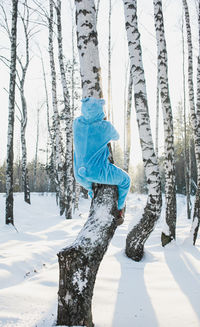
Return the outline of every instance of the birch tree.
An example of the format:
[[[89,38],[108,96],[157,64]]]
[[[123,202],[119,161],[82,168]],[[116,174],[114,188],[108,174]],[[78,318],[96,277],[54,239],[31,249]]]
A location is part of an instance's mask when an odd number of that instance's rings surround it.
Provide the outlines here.
[[[72,6],[72,4],[70,0],[70,4],[72,23],[72,28],[71,32],[72,40],[72,58],[71,77],[71,107],[72,123],[74,119],[75,109],[75,102],[76,94],[75,87],[76,89],[75,76],[76,57],[75,50],[75,19],[74,15],[75,11],[75,5]],[[80,190],[81,190],[80,186],[76,181],[74,177],[74,213],[78,208],[79,204]],[[97,17],[97,12],[96,15]],[[73,148],[73,143],[72,146]]]
[[[161,238],[163,247],[173,239],[175,239],[176,227],[176,197],[175,174],[174,147],[173,122],[172,111],[169,92],[168,73],[168,68],[167,51],[165,38],[164,23],[162,9],[162,0],[154,0],[154,17],[156,33],[157,45],[158,61],[158,67],[159,83],[161,99],[162,108],[163,112],[164,132],[165,164],[165,191],[166,207],[165,216],[166,226],[163,231]]]
[[[55,179],[56,181],[55,172],[52,155],[54,151],[53,145],[54,146],[53,136],[50,124],[50,116],[49,99],[47,86],[47,82],[45,69],[44,62],[40,48],[39,49],[40,53],[40,57],[41,61],[43,78],[45,94],[46,113],[47,123],[48,135],[47,139],[49,140],[47,146],[47,166],[46,166],[51,186],[55,185]],[[50,143],[50,161],[48,161],[48,146]]]
[[[96,22],[98,20],[98,16],[99,10],[100,0],[97,0],[96,3]]]
[[[158,159],[158,143],[159,127],[159,107],[160,99],[159,92],[160,94],[159,79],[159,75],[158,71],[159,67],[157,69],[157,83],[156,100],[156,125],[155,142],[155,152]]]
[[[193,244],[195,245],[198,233],[200,222],[200,2],[199,0],[198,13],[198,19],[199,43],[198,45],[199,49],[198,53],[197,72],[197,98],[196,105],[197,133],[197,144],[199,144],[195,147],[198,149],[194,152],[196,152],[197,170],[197,187],[195,203],[193,220],[193,224],[192,228],[194,232],[193,233]]]
[[[124,159],[124,169],[127,173],[129,170],[130,157],[131,141],[131,114],[132,102],[133,86],[133,82],[132,71],[130,68],[129,73],[128,92],[127,100],[127,104],[125,108],[126,109],[125,116],[125,140]]]
[[[112,8],[112,4],[111,0],[109,0],[109,9],[108,26],[108,120],[111,121],[111,60],[112,56],[111,51],[111,20]]]
[[[193,50],[191,32],[190,19],[188,5],[186,0],[183,0],[183,6],[185,14],[186,29],[187,33],[188,57],[188,88],[189,94],[190,114],[194,140],[195,148],[195,153],[197,169],[197,186],[195,202],[194,208],[193,219],[192,229],[193,239],[193,245],[195,245],[196,240],[200,222],[200,123],[199,96],[197,102],[197,111],[195,105],[194,93],[193,72]],[[200,61],[198,57],[197,85],[198,88],[197,93],[200,91],[199,85]],[[200,29],[200,17],[199,19],[199,31]],[[199,42],[200,45],[200,39]]]
[[[187,128],[186,107],[186,86],[185,79],[186,81],[185,74],[185,47],[183,25],[183,16],[182,18],[182,24],[181,28],[182,40],[182,64],[183,84],[183,111],[184,131],[184,163],[185,183],[186,192],[187,204],[187,215],[188,219],[191,219],[191,209],[192,209],[190,196],[191,192],[191,186],[190,188],[191,182],[191,177],[190,160],[191,162],[190,153],[190,139],[188,134],[188,145],[187,142]]]
[[[41,107],[38,106],[37,111],[37,121],[36,138],[35,151],[34,168],[34,174],[33,187],[34,191],[36,190],[37,180],[37,174],[38,158],[38,153],[39,137],[39,129],[40,111]]]
[[[123,0],[124,2],[125,25],[127,33],[128,46],[129,50],[130,63],[133,76],[134,94],[135,105],[138,127],[144,166],[148,188],[148,194],[147,203],[142,217],[140,221],[128,234],[126,242],[126,255],[136,261],[140,261],[142,259],[144,252],[144,244],[152,231],[160,215],[162,202],[161,191],[161,185],[158,165],[154,150],[150,122],[148,107],[145,78],[142,59],[142,51],[140,41],[140,34],[138,29],[137,14],[137,0]]]
[[[21,106],[22,110],[20,110],[21,116],[20,120],[21,130],[21,136],[22,158],[22,177],[24,193],[24,201],[30,204],[30,193],[28,173],[27,164],[27,153],[26,140],[25,133],[26,135],[27,117],[27,105],[24,88],[25,87],[25,83],[27,72],[30,60],[29,51],[29,45],[30,39],[32,36],[32,31],[29,27],[29,9],[27,5],[27,1],[25,1],[24,4],[24,11],[23,15],[20,14],[21,19],[23,27],[25,40],[25,62],[23,63],[22,59],[17,56],[18,61],[21,69],[21,74],[17,73],[19,80],[19,87],[21,102]]]
[[[72,144],[73,140],[72,133],[72,116],[70,104],[70,98],[68,89],[67,84],[67,80],[65,72],[63,52],[62,39],[62,34],[61,11],[61,0],[57,0],[56,8],[57,18],[57,31],[58,51],[58,55],[62,86],[63,92],[64,108],[66,127],[65,134],[66,132],[66,150],[65,159],[66,173],[65,178],[66,188],[66,192],[65,196],[66,200],[65,209],[65,213],[66,219],[71,219],[72,217],[73,190],[73,177],[72,154]]]
[[[115,219],[117,215],[117,188],[112,186],[104,185],[100,185],[94,189],[94,197],[92,201],[88,220],[72,245],[61,250],[58,255],[59,261],[59,280],[57,325],[67,325],[71,326],[75,325],[93,327],[91,305],[94,285],[98,268],[116,228]],[[100,83],[100,69],[98,47],[98,41],[96,27],[96,16],[94,0],[76,0],[77,43],[79,54],[81,79],[82,81],[82,92],[83,98],[92,96],[98,98],[102,98],[102,89]]]
[[[10,36],[11,47],[10,62],[10,71],[9,94],[9,98],[8,119],[8,123],[7,146],[7,156],[6,179],[6,224],[10,224],[10,223],[14,225],[13,208],[13,201],[14,203],[13,194],[13,159],[14,155],[13,151],[14,131],[14,126],[15,104],[15,96],[16,74],[16,68],[17,46],[17,20],[18,4],[18,0],[12,0],[12,24]]]
[[[54,24],[54,4],[53,0],[49,0],[49,17],[47,17],[48,21],[49,35],[49,57],[50,61],[51,79],[52,102],[53,112],[53,154],[54,174],[56,181],[57,195],[59,196],[60,214],[64,214],[66,201],[65,200],[65,181],[63,161],[63,152],[61,135],[60,126],[60,118],[58,110],[57,87],[57,78],[55,65],[54,50],[53,36],[54,30],[53,28]]]

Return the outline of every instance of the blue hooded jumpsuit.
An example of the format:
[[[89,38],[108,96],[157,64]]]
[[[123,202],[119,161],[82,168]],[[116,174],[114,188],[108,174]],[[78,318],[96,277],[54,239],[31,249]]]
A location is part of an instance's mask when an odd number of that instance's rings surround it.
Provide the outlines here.
[[[102,99],[98,99],[91,97],[82,99],[82,110],[81,108],[82,115],[75,119],[73,124],[74,144],[74,172],[75,178],[79,184],[81,184],[84,188],[88,190],[90,197],[93,197],[92,184],[93,183],[117,185],[118,189],[118,210],[122,209],[125,205],[125,200],[130,187],[130,177],[126,172],[112,164],[108,161],[109,151],[107,144],[112,140],[119,140],[119,135],[112,124],[108,121],[104,120],[103,104],[106,102]]]

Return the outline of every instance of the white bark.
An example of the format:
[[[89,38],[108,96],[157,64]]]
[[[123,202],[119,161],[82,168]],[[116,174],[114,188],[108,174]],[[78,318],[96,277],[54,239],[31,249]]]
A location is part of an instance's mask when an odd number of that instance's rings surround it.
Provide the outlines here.
[[[170,242],[173,239],[175,239],[176,227],[176,197],[175,174],[174,147],[173,122],[172,111],[169,92],[168,73],[168,68],[167,51],[165,38],[164,23],[163,15],[162,10],[162,0],[154,0],[154,17],[157,41],[158,63],[159,84],[163,114],[164,130],[164,134],[165,142],[164,140],[165,152],[165,187],[166,209],[165,217],[166,223],[169,228],[169,233],[167,236],[163,230],[162,235],[162,242],[163,246]]]
[[[37,122],[36,137],[35,152],[34,169],[34,176],[33,187],[34,191],[36,191],[37,179],[37,173],[38,157],[38,152],[39,136],[39,119],[40,109],[38,106],[37,111]]]
[[[13,200],[14,202],[13,195],[13,158],[14,156],[13,151],[14,129],[14,125],[15,103],[15,93],[16,77],[16,73],[17,39],[17,20],[18,0],[12,0],[12,24],[10,36],[11,48],[10,71],[9,94],[8,123],[7,146],[7,156],[6,179],[6,224],[10,223],[14,225],[13,209]]]
[[[55,170],[52,158],[54,151],[54,136],[52,133],[50,125],[49,108],[49,99],[47,85],[46,74],[44,65],[44,61],[40,50],[41,57],[41,60],[43,76],[44,85],[46,102],[46,108],[47,122],[48,136],[49,140],[47,143],[49,142],[50,143],[51,155],[50,164],[48,161],[48,143],[47,146],[47,151],[46,153],[47,157],[47,161],[46,165],[49,178],[49,188],[51,183],[53,185],[57,183],[55,174]]]
[[[187,35],[188,53],[188,85],[189,93],[190,113],[191,121],[193,132],[195,147],[195,153],[197,169],[197,187],[193,219],[193,224],[196,225],[192,227],[193,233],[193,244],[195,244],[199,227],[200,221],[200,123],[199,125],[200,120],[199,116],[200,110],[196,111],[195,104],[194,95],[193,72],[193,50],[191,32],[190,19],[188,6],[186,0],[183,0],[183,5],[185,13],[185,18]],[[198,67],[197,77],[198,79],[197,84],[199,83],[199,64]],[[200,29],[200,20],[199,22],[199,31]],[[199,91],[199,85],[197,85]],[[198,105],[198,99],[197,101],[197,107]],[[198,221],[198,224],[195,222]],[[199,42],[200,44],[200,39]]]
[[[108,26],[108,120],[111,121],[111,60],[112,56],[111,51],[111,21],[112,5],[111,0],[109,0],[109,9]]]
[[[72,144],[73,140],[72,133],[72,115],[70,105],[70,98],[68,89],[67,84],[67,80],[65,72],[63,53],[62,38],[61,10],[61,0],[57,0],[56,10],[57,14],[57,29],[58,51],[58,55],[60,70],[62,87],[63,91],[64,108],[66,125],[66,152],[65,156],[66,164],[66,168],[65,181],[66,185],[65,196],[66,200],[65,209],[65,213],[66,219],[71,219],[72,217],[73,190],[73,177],[72,154]]]
[[[72,326],[77,325],[90,327],[94,326],[92,320],[91,305],[93,290],[97,272],[102,259],[116,228],[115,219],[117,216],[117,188],[106,185],[100,185],[94,189],[94,198],[91,205],[89,217],[74,243],[58,253],[59,260],[60,276],[58,296],[59,295],[57,324]],[[100,71],[97,34],[96,29],[96,17],[94,0],[76,0],[77,42],[80,60],[83,91],[83,97],[92,96],[98,98],[102,96],[102,92],[100,84]]]
[[[142,51],[140,41],[140,34],[138,30],[137,15],[137,0],[123,0],[124,2],[125,24],[127,33],[130,61],[133,78],[135,105],[140,141],[144,165],[148,188],[148,197],[147,202],[142,219],[140,221],[127,236],[126,252],[128,256],[135,260],[139,261],[143,257],[144,249],[144,244],[152,231],[158,218],[159,218],[162,204],[161,193],[161,185],[157,160],[154,150],[148,108],[145,77],[142,60]]]
[[[98,46],[96,26],[96,15],[95,8],[93,0],[89,0],[87,1],[83,0],[81,1],[75,1],[77,6],[76,17],[79,16],[79,18],[77,21],[77,39],[79,54],[80,65],[82,85],[83,98],[88,96],[92,96],[98,98],[102,98],[102,93],[100,81],[100,65],[98,53]]]
[[[22,110],[21,113],[21,121],[20,119],[21,127],[21,135],[22,155],[22,177],[24,193],[24,201],[30,204],[30,195],[29,182],[27,164],[27,156],[26,137],[27,115],[27,105],[24,88],[28,68],[30,60],[29,55],[29,43],[31,35],[30,33],[29,26],[29,10],[26,3],[24,3],[24,16],[22,17],[21,18],[23,26],[25,39],[25,62],[24,64],[18,56],[18,60],[21,68],[21,77],[19,77],[19,82],[20,86],[19,89],[20,93]],[[17,75],[20,76],[20,74]]]
[[[191,182],[191,169],[190,160],[190,137],[188,134],[188,143],[187,140],[187,127],[186,108],[186,94],[185,75],[185,44],[184,40],[183,21],[182,24],[182,60],[183,80],[183,106],[184,126],[184,166],[186,194],[187,202],[187,216],[189,220],[191,217],[191,210],[192,208],[190,196],[191,192],[191,186],[190,188]]]
[[[159,132],[159,113],[160,105],[159,107],[160,99],[159,95],[160,91],[159,82],[159,78],[158,67],[157,70],[157,88],[156,105],[156,125],[155,142],[155,152],[158,159],[158,148],[159,144],[158,140]]]
[[[129,74],[128,93],[126,109],[125,120],[125,137],[124,162],[124,169],[127,173],[129,170],[130,157],[131,141],[131,117],[132,101],[133,85],[133,81],[132,72],[130,68]]]
[[[50,60],[51,78],[52,103],[53,111],[53,129],[54,137],[53,135],[54,140],[53,153],[54,167],[54,171],[56,186],[57,194],[59,198],[60,212],[61,216],[64,212],[65,204],[65,187],[64,166],[63,168],[64,163],[62,157],[63,153],[60,126],[60,119],[58,110],[57,95],[57,79],[55,65],[54,55],[53,32],[53,22],[54,24],[53,15],[53,0],[49,0],[49,15],[48,19],[49,25],[49,56]]]
[[[97,0],[96,7],[96,22],[98,20],[98,16],[99,10],[100,0]]]

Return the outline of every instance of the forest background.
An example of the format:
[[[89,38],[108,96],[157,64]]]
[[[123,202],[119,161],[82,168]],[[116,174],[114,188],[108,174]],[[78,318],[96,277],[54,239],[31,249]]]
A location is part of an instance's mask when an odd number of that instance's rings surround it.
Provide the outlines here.
[[[48,94],[51,98],[50,81],[50,73],[48,53],[48,33],[43,18],[39,17],[38,2],[31,1],[29,5],[38,11],[31,14],[31,28],[35,29],[29,45],[30,57],[30,62],[27,72],[25,87],[25,93],[27,104],[27,122],[26,135],[28,166],[30,186],[30,190],[39,192],[54,191],[55,187],[50,184],[50,178],[46,168],[49,163],[50,148],[47,122],[46,101],[41,56],[43,61],[47,82]],[[191,146],[191,156],[192,192],[195,193],[196,171],[189,116],[189,108],[187,92],[183,89],[183,73],[187,81],[187,50],[185,26],[182,30],[183,13],[181,1],[165,0],[163,6],[166,39],[168,54],[168,64],[170,97],[173,111],[174,121],[176,180],[177,193],[185,194],[184,160],[183,156],[184,148],[183,105],[185,91],[186,101],[187,127],[187,141]],[[123,4],[121,0],[116,0],[112,2],[111,23],[111,105],[113,114],[111,119],[120,133],[120,142],[116,145],[114,153],[116,164],[123,168],[124,164],[125,120],[127,100],[129,69],[128,49],[124,25]],[[143,52],[143,59],[147,88],[148,102],[153,136],[156,143],[156,132],[157,52],[153,12],[153,2],[146,0],[138,1],[138,20]],[[73,1],[64,1],[62,7],[63,41],[66,69],[68,73],[68,85],[71,90],[70,80],[73,56],[73,46],[75,53],[75,69],[76,91],[75,116],[80,114],[81,87],[80,83],[78,54],[76,48],[76,37],[74,17],[74,6]],[[1,115],[0,124],[0,192],[5,192],[5,183],[8,105],[8,97],[9,71],[4,59],[0,63],[1,76],[0,81]],[[102,72],[102,85],[106,102],[108,105],[108,45],[109,1],[100,0],[97,25],[99,41],[99,49]],[[135,112],[133,107],[131,113],[131,130],[130,173],[132,180],[132,191],[143,192],[147,190],[143,167]],[[21,167],[21,156],[19,111],[16,106],[15,121],[14,154],[14,191],[18,192],[23,190]],[[198,48],[194,45],[198,43],[197,1],[188,1],[190,13],[194,52],[194,58],[197,58]],[[9,41],[8,36],[4,28],[5,24],[4,14],[1,9],[0,48],[0,56],[9,58]],[[158,151],[163,188],[164,190],[163,145],[163,133],[162,112],[160,109],[158,140],[159,138]],[[24,61],[25,40],[22,25],[18,20],[18,54]],[[2,5],[6,13],[9,25],[11,18],[11,3],[3,0]],[[61,86],[58,65],[56,61],[58,84],[58,102],[61,97]],[[62,116],[63,102],[59,101],[59,111]],[[185,52],[185,71],[183,71],[183,48]],[[196,60],[194,60],[194,83],[196,79]],[[17,93],[15,102],[20,103],[20,97]],[[51,99],[50,102],[50,117],[52,117]],[[57,37],[54,33],[54,42]],[[55,54],[57,50],[55,45]]]

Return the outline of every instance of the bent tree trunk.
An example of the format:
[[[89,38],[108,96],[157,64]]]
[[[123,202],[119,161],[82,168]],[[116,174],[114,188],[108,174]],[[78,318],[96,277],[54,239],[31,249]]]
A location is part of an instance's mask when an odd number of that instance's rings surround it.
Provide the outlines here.
[[[10,223],[14,225],[13,210],[13,155],[14,157],[13,150],[14,126],[15,99],[16,72],[16,59],[17,37],[17,20],[18,0],[12,0],[12,17],[11,42],[11,50],[10,71],[9,94],[9,105],[8,124],[7,147],[7,155],[6,178],[6,224],[10,224]]]
[[[126,255],[136,261],[140,261],[142,259],[144,252],[144,244],[152,231],[160,215],[162,202],[161,191],[161,185],[158,165],[154,150],[148,109],[146,87],[142,58],[142,53],[140,41],[140,34],[138,30],[137,15],[137,0],[123,0],[124,4],[125,24],[127,33],[130,61],[133,78],[135,106],[141,146],[144,165],[148,188],[148,194],[147,203],[142,217],[140,221],[128,234],[126,242]]]
[[[165,142],[164,140],[165,152],[165,187],[166,209],[165,216],[166,226],[161,235],[162,245],[164,246],[169,243],[173,239],[175,239],[176,225],[176,198],[175,175],[174,146],[173,124],[172,111],[169,93],[168,72],[168,68],[167,51],[165,38],[164,25],[163,15],[162,10],[162,1],[158,0],[154,0],[154,14],[156,34],[157,41],[158,65],[158,70],[160,93],[163,112],[164,130],[164,134]]]
[[[185,18],[187,35],[188,53],[188,85],[189,93],[190,113],[193,132],[195,148],[195,153],[197,169],[197,186],[195,202],[194,209],[192,229],[193,237],[193,245],[195,245],[196,240],[200,223],[200,119],[199,100],[198,96],[197,103],[197,112],[195,109],[194,91],[193,76],[193,52],[192,41],[190,21],[188,6],[186,0],[183,0],[183,5],[185,13]],[[199,82],[199,77],[198,75],[200,70],[199,68],[200,62],[198,62],[197,81],[197,85]],[[199,91],[199,85],[196,86],[198,87],[197,91]],[[199,22],[199,30],[200,28],[200,20]]]
[[[59,280],[57,325],[61,325],[78,326],[93,327],[91,305],[93,290],[97,272],[102,259],[107,249],[109,243],[116,229],[115,219],[117,212],[117,188],[114,186],[102,185],[95,189],[95,195],[92,201],[88,220],[72,245],[60,251],[58,255],[59,261]],[[80,61],[83,97],[90,96],[98,98],[102,97],[102,91],[100,83],[100,69],[98,49],[98,43],[96,27],[96,17],[94,0],[76,0],[76,7],[77,35],[77,43]]]

